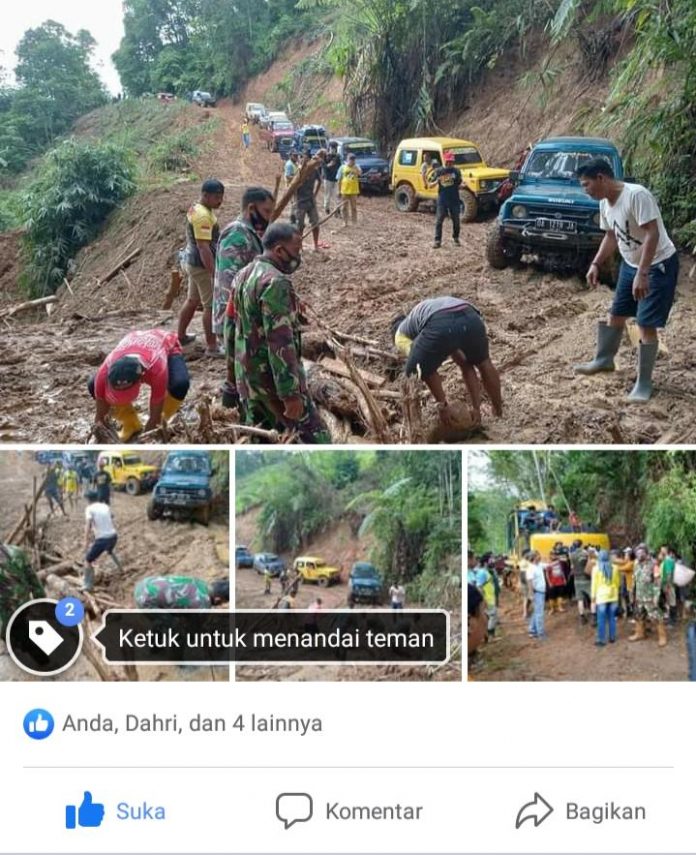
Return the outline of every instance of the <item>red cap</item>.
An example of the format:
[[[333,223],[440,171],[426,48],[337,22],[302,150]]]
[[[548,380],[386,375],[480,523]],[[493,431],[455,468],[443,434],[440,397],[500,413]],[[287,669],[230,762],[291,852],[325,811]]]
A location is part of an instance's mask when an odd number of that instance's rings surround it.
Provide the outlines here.
[[[455,161],[455,156],[453,152],[449,151],[445,151],[443,154],[443,159],[445,163],[451,163]]]

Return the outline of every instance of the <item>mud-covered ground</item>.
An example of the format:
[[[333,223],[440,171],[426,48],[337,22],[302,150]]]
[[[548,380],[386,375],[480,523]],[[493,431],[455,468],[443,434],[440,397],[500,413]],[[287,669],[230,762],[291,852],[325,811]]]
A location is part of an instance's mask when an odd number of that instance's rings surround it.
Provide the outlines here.
[[[146,511],[149,494],[133,496],[113,491],[111,503],[114,521],[119,536],[116,552],[124,570],[118,571],[106,554],[98,560],[95,590],[97,597],[102,594],[122,608],[135,608],[134,587],[143,577],[159,575],[182,575],[199,577],[209,583],[218,578],[229,578],[229,535],[227,521],[221,516],[213,519],[208,527],[192,522],[165,519],[149,521]],[[18,520],[25,502],[31,501],[33,476],[37,476],[40,484],[44,469],[33,461],[33,452],[0,451],[0,510],[4,521],[3,534],[7,535]],[[46,520],[44,551],[68,560],[73,559],[80,565],[84,556],[85,501],[81,498],[73,508],[66,504],[66,518],[58,511],[50,516],[47,499],[39,499],[37,518],[39,524]],[[188,667],[138,666],[138,676],[140,680],[227,679],[228,668],[216,668],[213,676],[209,667]],[[0,679],[28,679],[11,662],[0,642]],[[89,664],[79,660],[75,666],[60,676],[64,679],[96,679]],[[77,597],[80,583],[78,573],[65,577],[75,587]]]
[[[402,680],[461,680],[461,663],[455,656],[455,660],[441,667],[391,665],[379,666],[348,664],[291,665],[285,666],[236,666],[236,680],[266,680],[327,681],[359,680],[367,681]],[[322,610],[347,609],[348,577],[351,565],[358,560],[366,560],[366,543],[350,536],[349,527],[343,522],[321,534],[305,552],[322,557],[329,563],[342,569],[340,582],[324,588],[308,583],[299,585],[295,608],[306,609],[320,596]],[[275,608],[282,594],[280,581],[272,579],[271,595],[264,594],[264,577],[251,568],[240,568],[235,570],[235,607],[241,609],[262,609]],[[236,543],[247,543],[252,552],[261,550],[256,530],[257,511],[237,516],[236,529]],[[452,646],[461,642],[461,611],[451,616]],[[293,556],[288,553],[281,555],[289,567],[292,563]],[[423,606],[419,603],[407,601],[406,607],[416,609]],[[360,604],[359,609],[377,608],[368,604]]]
[[[650,443],[693,439],[696,408],[696,328],[692,261],[684,258],[678,293],[655,372],[657,392],[648,406],[629,405],[624,398],[633,385],[635,353],[626,338],[615,373],[592,378],[577,378],[571,365],[593,356],[597,321],[604,317],[612,297],[609,288],[589,292],[580,277],[561,277],[529,267],[494,272],[485,261],[485,237],[491,221],[462,224],[462,247],[454,247],[447,222],[442,249],[432,249],[434,215],[429,211],[400,215],[389,197],[362,196],[359,201],[360,224],[345,230],[337,219],[321,229],[329,248],[315,255],[308,240],[301,269],[295,278],[299,294],[330,328],[371,338],[390,350],[389,320],[426,297],[450,293],[470,299],[481,309],[489,330],[492,358],[501,368],[506,413],[498,420],[485,405],[482,429],[470,437],[472,442],[523,443]],[[0,441],[84,442],[89,435],[93,409],[85,384],[110,348],[130,329],[156,326],[174,329],[180,300],[171,311],[160,310],[177,250],[183,242],[186,206],[197,197],[197,183],[181,183],[126,203],[102,237],[79,257],[79,273],[49,319],[46,314],[22,315],[6,322],[0,354]],[[218,114],[223,118],[212,149],[200,166],[201,174],[217,174],[229,188],[219,220],[224,224],[237,213],[243,187],[254,182],[273,187],[281,162],[256,140],[248,151],[239,150],[238,108],[222,105]],[[219,360],[202,359],[202,344],[196,343],[187,349],[193,385],[181,417],[191,429],[175,431],[170,441],[199,440],[197,406],[203,398],[215,401],[225,368]],[[137,245],[144,251],[126,273],[101,286],[96,280]],[[450,400],[465,396],[459,372],[450,364],[443,368]],[[393,441],[404,441],[398,402],[388,403]],[[365,368],[390,376],[386,365],[355,358]],[[202,340],[199,316],[193,325]],[[390,380],[388,388],[399,389],[398,380]]]
[[[574,602],[566,605],[566,613],[546,614],[545,625],[548,639],[540,642],[528,637],[527,622],[522,620],[520,595],[504,590],[501,594],[501,617],[500,641],[483,647],[473,663],[471,679],[482,681],[681,681],[687,679],[688,664],[685,643],[685,629],[682,623],[668,630],[668,646],[659,649],[654,630],[645,641],[629,642],[636,625],[625,618],[618,618],[616,643],[599,648],[595,646],[595,631],[589,624],[581,625]]]

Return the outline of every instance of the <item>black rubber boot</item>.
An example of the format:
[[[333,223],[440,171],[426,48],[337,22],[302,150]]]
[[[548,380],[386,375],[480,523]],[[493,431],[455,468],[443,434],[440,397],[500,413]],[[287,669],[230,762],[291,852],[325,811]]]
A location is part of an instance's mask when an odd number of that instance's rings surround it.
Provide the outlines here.
[[[634,403],[644,403],[650,400],[653,391],[652,376],[658,349],[658,342],[651,343],[640,343],[638,357],[638,376],[632,392],[628,396],[627,401]]]
[[[226,408],[239,408],[239,397],[236,388],[231,386],[229,383],[225,383],[222,387],[222,405]]]
[[[595,357],[592,361],[574,365],[575,374],[592,375],[596,373],[615,370],[614,358],[619,349],[623,328],[610,326],[601,321],[598,325],[597,346],[597,352]]]

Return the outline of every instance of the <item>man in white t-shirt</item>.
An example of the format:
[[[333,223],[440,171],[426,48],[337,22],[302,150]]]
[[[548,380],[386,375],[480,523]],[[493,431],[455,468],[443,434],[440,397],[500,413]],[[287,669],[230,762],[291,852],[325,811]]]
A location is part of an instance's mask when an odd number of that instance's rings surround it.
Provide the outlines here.
[[[533,603],[533,610],[528,627],[529,637],[541,640],[546,638],[544,622],[545,612],[546,586],[546,579],[539,551],[532,551],[529,556],[526,575],[528,590]]]
[[[89,503],[85,511],[86,524],[85,529],[85,564],[83,590],[88,591],[94,590],[94,563],[104,553],[108,553],[118,570],[122,569],[121,563],[114,552],[118,537],[114,524],[110,506],[103,502],[98,501],[98,495],[96,490],[88,490],[86,497]]]
[[[390,587],[390,604],[392,609],[403,609],[404,607],[406,596],[406,592],[404,586],[400,584],[395,584]]]
[[[653,195],[642,185],[625,183],[615,178],[612,166],[603,158],[595,158],[582,165],[576,173],[586,194],[600,203],[600,221],[605,235],[587,273],[587,283],[593,287],[599,286],[599,268],[618,250],[622,259],[618,281],[608,323],[599,322],[597,352],[595,360],[575,366],[576,373],[587,375],[614,370],[614,358],[618,350],[626,319],[633,316],[637,319],[641,342],[639,347],[638,376],[628,401],[641,403],[649,400],[653,390],[652,375],[658,348],[657,329],[665,327],[674,300],[679,265],[677,252],[665,228],[659,208]]]

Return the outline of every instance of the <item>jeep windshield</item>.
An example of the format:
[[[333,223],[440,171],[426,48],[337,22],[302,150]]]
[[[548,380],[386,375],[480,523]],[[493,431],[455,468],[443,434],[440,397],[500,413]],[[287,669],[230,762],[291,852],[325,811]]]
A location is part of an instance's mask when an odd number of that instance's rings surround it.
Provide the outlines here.
[[[457,166],[462,166],[473,165],[482,163],[482,158],[480,153],[476,147],[473,146],[469,147],[455,147],[446,150],[454,155],[454,164]]]
[[[326,145],[326,138],[315,135],[305,135],[301,138],[305,144],[312,145]]]
[[[294,129],[292,123],[288,122],[280,122],[276,121],[273,126],[273,130],[277,132],[290,132]]]
[[[376,578],[377,574],[375,569],[371,567],[355,567],[352,572],[353,579],[372,579]]]
[[[142,459],[137,455],[132,455],[123,455],[122,459],[125,466],[137,466],[142,464]]]
[[[378,153],[374,144],[370,142],[363,143],[353,143],[344,146],[344,152],[346,156],[350,153],[354,153],[358,156],[377,155]]]
[[[599,156],[611,163],[611,158],[604,153],[581,151],[565,151],[539,150],[532,153],[526,166],[523,175],[525,179],[544,180],[562,180],[568,182],[579,183],[576,174],[577,169],[583,164]]]
[[[185,474],[200,473],[207,474],[209,469],[208,462],[205,458],[196,456],[185,457],[175,457],[167,462],[165,469],[165,473],[187,473]]]

